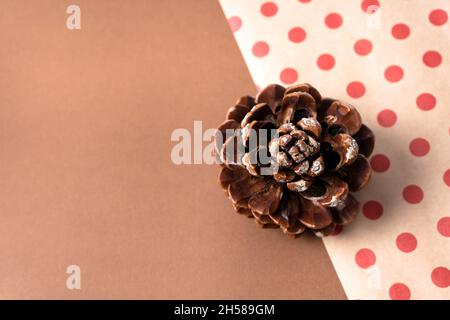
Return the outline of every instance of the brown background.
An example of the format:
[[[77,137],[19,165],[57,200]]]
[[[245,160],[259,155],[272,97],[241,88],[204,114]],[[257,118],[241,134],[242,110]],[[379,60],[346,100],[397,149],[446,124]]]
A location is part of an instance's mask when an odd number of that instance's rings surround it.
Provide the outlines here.
[[[215,127],[221,122],[227,109],[240,94],[254,94],[255,89],[218,4],[212,0],[170,1],[77,1],[82,11],[82,30],[70,32],[65,26],[67,1],[1,1],[0,0],[0,298],[337,298],[346,298],[321,241],[312,237],[291,240],[277,230],[264,231],[256,228],[252,220],[236,215],[217,184],[218,167],[203,165],[177,166],[172,164],[170,135],[175,128],[192,128],[194,120],[202,120],[204,128]],[[82,273],[82,290],[66,290],[66,267],[71,264],[80,265]]]

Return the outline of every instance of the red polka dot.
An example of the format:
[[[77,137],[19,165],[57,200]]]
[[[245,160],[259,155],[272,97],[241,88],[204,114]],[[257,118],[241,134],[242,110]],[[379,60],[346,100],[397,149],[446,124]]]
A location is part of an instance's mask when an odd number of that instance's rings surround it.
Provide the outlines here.
[[[409,185],[403,189],[403,196],[404,200],[411,204],[415,204],[420,203],[423,199],[424,195],[422,190],[419,186],[415,185]]]
[[[428,93],[423,93],[419,95],[416,100],[416,105],[417,105],[419,109],[426,111],[430,110],[434,108],[436,104],[436,99],[432,94]]]
[[[365,0],[361,2],[361,7],[364,12],[369,13],[373,13],[373,11],[370,11],[368,12],[368,9],[372,9],[370,8],[372,5],[373,9],[375,6],[380,7],[380,5],[378,1],[376,0]]]
[[[371,220],[375,220],[380,218],[383,214],[384,209],[382,205],[378,201],[370,200],[372,201],[368,201],[363,205],[362,210],[365,217]]]
[[[425,65],[431,68],[432,68],[436,67],[440,65],[442,61],[442,57],[439,52],[435,51],[427,51],[423,56],[423,61]]]
[[[376,172],[384,172],[388,170],[390,166],[390,162],[389,158],[385,155],[381,154],[377,154],[377,155],[372,156],[370,162],[372,169]]]
[[[289,40],[295,43],[303,42],[306,37],[306,33],[304,29],[300,27],[294,27],[289,31],[288,36]]]
[[[298,74],[296,70],[292,68],[286,68],[281,71],[280,76],[281,81],[286,84],[291,84],[297,81],[298,77]]]
[[[318,57],[317,62],[318,67],[323,70],[329,70],[333,68],[335,64],[335,60],[333,56],[329,54],[323,54]]]
[[[237,31],[241,28],[242,24],[242,20],[238,17],[237,16],[233,16],[229,18],[228,21],[229,26],[233,33]]]
[[[446,23],[448,19],[448,15],[447,15],[446,11],[445,11],[441,9],[437,9],[432,11],[431,11],[429,15],[429,20],[433,25],[440,26]]]
[[[365,89],[366,91],[364,84],[358,81],[354,81],[354,82],[349,83],[346,90],[348,95],[353,98],[358,98],[362,97],[365,93]]]
[[[298,0],[299,2],[304,3],[308,3],[312,0]]]
[[[443,180],[446,185],[450,187],[450,169],[449,169],[447,170],[446,170],[443,176]]]
[[[390,287],[389,291],[389,295],[392,300],[409,300],[411,296],[410,290],[408,286],[402,283],[395,283]]]
[[[379,112],[377,119],[379,124],[384,127],[391,127],[396,123],[397,119],[396,113],[393,111],[389,109],[386,109]]]
[[[326,16],[325,21],[326,26],[332,29],[335,29],[341,26],[343,21],[342,16],[337,13],[331,13]]]
[[[355,261],[357,265],[361,268],[366,269],[371,266],[375,264],[376,260],[376,257],[373,251],[367,248],[363,248],[358,251],[355,255]]]
[[[414,155],[420,157],[425,156],[430,150],[430,145],[428,141],[426,139],[422,138],[416,138],[410,142],[409,149],[410,147],[410,152]]]
[[[432,271],[431,275],[431,279],[432,281],[437,287],[442,288],[447,288],[450,284],[450,271],[447,267],[439,266],[441,267],[437,267]]]
[[[278,10],[278,6],[275,3],[271,2],[266,2],[264,3],[263,3],[260,9],[261,13],[265,16],[267,17],[271,17],[275,15],[276,14]]]
[[[342,225],[336,225],[333,231],[330,235],[333,236],[335,236],[341,233],[343,229]]]
[[[398,66],[394,65],[390,66],[385,70],[385,71],[384,75],[387,81],[388,80],[390,82],[396,82],[400,81],[403,77],[404,73],[402,68]]]
[[[398,235],[396,239],[396,244],[399,250],[406,253],[409,253],[415,250],[417,246],[417,240],[416,238],[413,234],[406,232]]]
[[[262,57],[266,56],[269,52],[269,46],[266,42],[262,41],[261,41],[254,43],[252,50],[253,54],[257,57]]]
[[[402,23],[397,23],[399,24],[394,25],[391,30],[391,33],[393,37],[400,40],[405,39],[410,35],[410,29],[407,25]]]
[[[444,217],[440,219],[437,224],[437,229],[440,234],[446,237],[450,237],[450,217]]]
[[[354,45],[354,49],[357,54],[360,55],[364,56],[368,54],[372,51],[372,44],[369,40],[365,39],[359,39]]]

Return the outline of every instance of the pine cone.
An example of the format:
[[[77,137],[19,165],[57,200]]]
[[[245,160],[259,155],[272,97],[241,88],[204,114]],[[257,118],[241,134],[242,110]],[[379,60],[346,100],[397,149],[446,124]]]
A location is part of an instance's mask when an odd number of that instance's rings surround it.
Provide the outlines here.
[[[372,153],[374,145],[374,136],[371,130],[363,124],[359,113],[352,105],[329,98],[322,98],[319,92],[309,84],[301,84],[286,88],[273,84],[268,86],[257,95],[256,99],[248,96],[242,97],[227,113],[226,120],[218,129],[216,152],[220,157],[223,167],[219,176],[220,184],[227,194],[237,212],[255,218],[256,223],[262,227],[281,228],[285,234],[296,237],[309,228],[319,237],[332,234],[337,226],[349,223],[354,219],[359,209],[359,202],[348,192],[355,192],[366,186],[371,176],[371,168],[367,158]],[[235,134],[226,136],[230,129]]]

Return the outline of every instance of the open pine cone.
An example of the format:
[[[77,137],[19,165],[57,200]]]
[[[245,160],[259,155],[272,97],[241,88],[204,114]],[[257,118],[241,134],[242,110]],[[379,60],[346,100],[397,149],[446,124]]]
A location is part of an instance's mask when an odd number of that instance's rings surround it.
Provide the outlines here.
[[[247,96],[239,98],[234,107],[230,108],[224,121],[217,130],[222,134],[217,136],[216,152],[220,157],[223,167],[219,176],[220,184],[227,194],[237,212],[255,218],[256,223],[263,227],[281,228],[286,235],[297,236],[309,229],[320,237],[332,234],[337,226],[349,223],[354,219],[359,209],[359,203],[349,192],[359,191],[369,182],[371,175],[371,168],[367,158],[374,149],[374,136],[371,130],[362,123],[360,114],[352,105],[329,98],[322,98],[319,92],[309,84],[300,84],[286,88],[272,83],[264,89],[254,98]],[[228,129],[234,130],[235,134],[227,137]],[[250,139],[255,132],[257,139]]]

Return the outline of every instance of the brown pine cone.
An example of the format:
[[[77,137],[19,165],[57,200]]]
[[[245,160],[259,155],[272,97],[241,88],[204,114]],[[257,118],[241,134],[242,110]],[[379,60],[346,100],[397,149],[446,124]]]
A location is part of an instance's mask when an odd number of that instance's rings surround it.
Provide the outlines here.
[[[268,86],[257,95],[256,99],[247,96],[239,99],[234,107],[228,111],[225,122],[218,128],[216,151],[224,165],[218,179],[237,212],[254,218],[259,226],[281,228],[287,235],[298,236],[308,228],[320,237],[331,234],[337,226],[347,224],[354,219],[359,209],[359,203],[349,192],[355,192],[366,186],[371,176],[371,168],[367,158],[372,153],[374,145],[374,136],[371,130],[362,123],[360,114],[352,105],[336,100],[322,97],[316,89],[308,84],[301,84],[285,88],[279,85],[273,84]],[[235,134],[226,136],[230,129]]]

